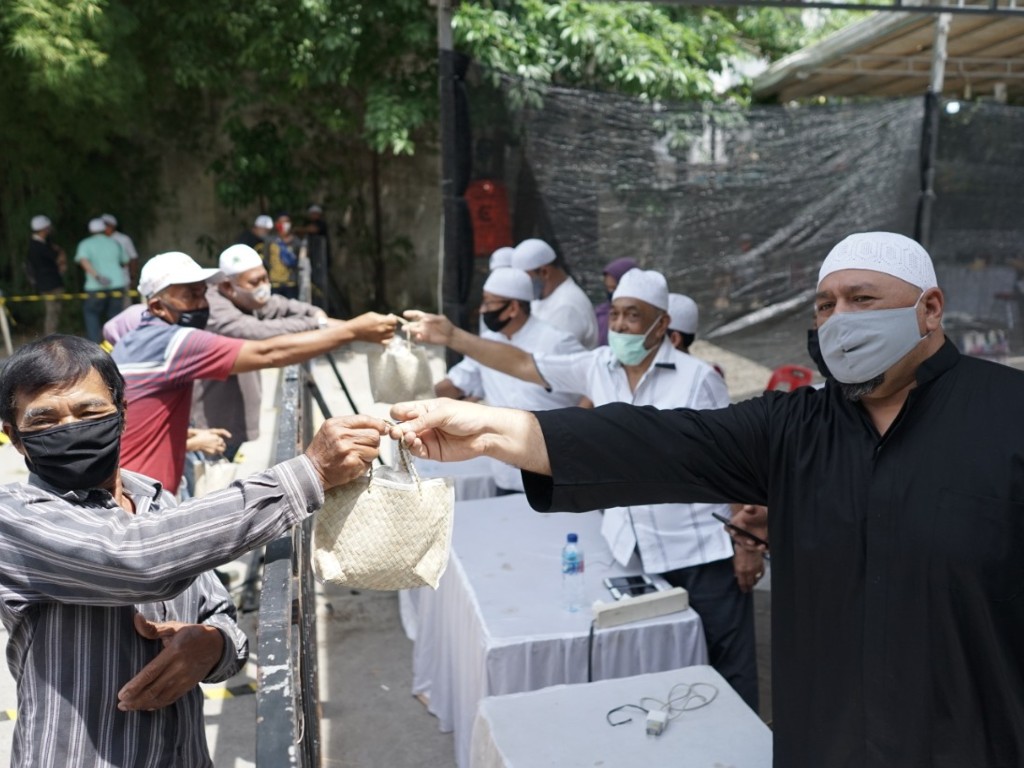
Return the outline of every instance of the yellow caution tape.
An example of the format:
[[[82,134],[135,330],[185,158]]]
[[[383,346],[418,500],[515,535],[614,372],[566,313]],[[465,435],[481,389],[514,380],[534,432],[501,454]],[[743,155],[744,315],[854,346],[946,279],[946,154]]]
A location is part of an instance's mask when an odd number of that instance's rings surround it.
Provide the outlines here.
[[[59,293],[40,295],[0,296],[0,305],[10,303],[42,301],[55,299],[66,301],[93,298],[122,297],[127,293],[121,290],[112,291],[83,292],[75,293]],[[134,298],[140,297],[136,290],[129,290],[127,295]]]

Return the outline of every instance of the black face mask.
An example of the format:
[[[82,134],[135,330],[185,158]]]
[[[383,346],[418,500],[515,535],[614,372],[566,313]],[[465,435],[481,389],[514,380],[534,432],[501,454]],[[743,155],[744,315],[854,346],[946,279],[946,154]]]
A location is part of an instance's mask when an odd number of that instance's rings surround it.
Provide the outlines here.
[[[186,311],[179,311],[178,319],[176,324],[180,326],[199,329],[202,330],[206,328],[209,317],[209,308],[202,308]]]
[[[80,421],[35,432],[17,433],[26,453],[25,462],[29,469],[49,484],[62,489],[79,490],[98,487],[110,478],[118,468],[121,425],[121,415],[116,413],[108,417]]]
[[[509,307],[511,302],[506,302],[503,306],[497,309],[482,313],[483,322],[490,331],[495,333],[499,332],[510,322],[512,318],[499,319],[500,314]]]
[[[807,350],[810,357],[823,377],[827,378],[831,378],[831,374],[827,366],[821,353],[818,338],[817,329],[812,328],[807,331]]]

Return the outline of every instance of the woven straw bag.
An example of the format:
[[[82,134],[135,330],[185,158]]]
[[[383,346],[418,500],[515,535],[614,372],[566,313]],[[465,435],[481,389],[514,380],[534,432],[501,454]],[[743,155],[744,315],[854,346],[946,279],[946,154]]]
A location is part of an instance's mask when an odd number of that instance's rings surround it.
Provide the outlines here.
[[[409,458],[406,447],[399,441],[400,469],[382,468],[343,486],[332,489],[325,494],[325,502],[314,523],[312,558],[315,575],[322,581],[359,588],[381,590],[405,589],[427,585],[435,589],[447,565],[452,533],[454,501],[454,487],[451,478],[420,480]]]
[[[396,335],[384,350],[374,350],[368,354],[370,390],[375,402],[386,403],[394,403],[434,397],[433,378],[427,354],[425,349],[412,343],[411,339],[403,339]]]
[[[229,487],[236,477],[239,465],[224,459],[212,461],[203,461],[197,462],[194,468],[194,496],[200,497],[212,492]]]

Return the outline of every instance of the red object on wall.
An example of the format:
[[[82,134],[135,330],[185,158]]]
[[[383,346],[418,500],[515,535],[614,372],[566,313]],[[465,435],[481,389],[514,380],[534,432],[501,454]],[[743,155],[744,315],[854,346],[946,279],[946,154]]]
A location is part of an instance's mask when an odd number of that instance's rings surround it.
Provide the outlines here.
[[[512,245],[512,241],[507,190],[501,182],[485,179],[471,181],[463,195],[469,208],[473,229],[474,257],[488,257],[498,248]]]

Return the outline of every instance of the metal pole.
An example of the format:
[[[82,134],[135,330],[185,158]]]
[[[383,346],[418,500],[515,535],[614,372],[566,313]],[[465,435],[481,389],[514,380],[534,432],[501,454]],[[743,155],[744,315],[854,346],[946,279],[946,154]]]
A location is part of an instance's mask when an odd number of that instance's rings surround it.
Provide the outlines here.
[[[442,232],[441,275],[441,312],[453,322],[456,327],[461,327],[463,310],[459,296],[458,221],[458,197],[462,190],[456,190],[457,135],[456,122],[456,75],[455,53],[453,48],[452,13],[456,0],[437,0],[437,25],[439,68],[439,86],[441,165]],[[458,355],[446,349],[449,365],[458,361]]]
[[[925,98],[921,147],[921,189],[918,206],[918,213],[915,226],[915,238],[923,247],[928,248],[930,244],[932,213],[936,196],[934,191],[935,169],[938,147],[939,115],[947,54],[947,44],[952,15],[948,13],[942,13],[937,16],[936,20],[930,83]]]

